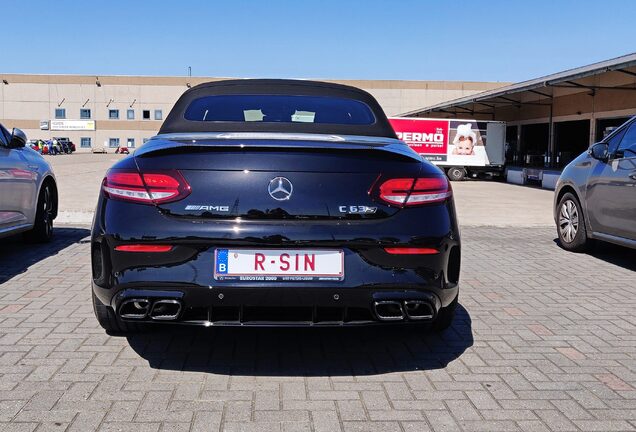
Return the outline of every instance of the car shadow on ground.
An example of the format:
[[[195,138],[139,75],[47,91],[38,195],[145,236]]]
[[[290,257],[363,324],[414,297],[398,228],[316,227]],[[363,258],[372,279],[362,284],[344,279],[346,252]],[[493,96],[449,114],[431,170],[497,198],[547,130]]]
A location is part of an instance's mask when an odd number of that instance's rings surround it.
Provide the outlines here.
[[[636,271],[636,250],[606,242],[600,241],[594,241],[586,253],[589,255],[613,265],[619,266],[629,270]],[[559,239],[555,237],[554,242],[560,247],[561,247]]]
[[[63,228],[55,227],[53,240],[49,243],[37,244],[25,242],[21,234],[0,240],[0,284],[5,282],[14,277],[27,271],[29,267],[45,259],[58,253],[71,245],[79,242],[83,239],[90,235],[90,230],[81,228]]]
[[[426,327],[408,328],[404,327],[314,328],[230,328],[167,327],[127,337],[133,350],[149,362],[150,367],[157,369],[238,375],[265,376],[340,376],[365,375],[444,368],[448,363],[456,359],[473,344],[471,319],[467,310],[459,304],[453,326],[441,333],[433,333]]]

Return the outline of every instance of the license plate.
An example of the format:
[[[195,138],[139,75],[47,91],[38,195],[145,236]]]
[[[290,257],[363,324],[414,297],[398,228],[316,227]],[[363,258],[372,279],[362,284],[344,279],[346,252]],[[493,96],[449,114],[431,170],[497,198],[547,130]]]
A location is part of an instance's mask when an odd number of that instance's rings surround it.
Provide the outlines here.
[[[344,280],[344,253],[340,250],[296,250],[274,249],[215,249],[214,279],[220,280],[269,281],[306,281],[319,280],[323,281]]]

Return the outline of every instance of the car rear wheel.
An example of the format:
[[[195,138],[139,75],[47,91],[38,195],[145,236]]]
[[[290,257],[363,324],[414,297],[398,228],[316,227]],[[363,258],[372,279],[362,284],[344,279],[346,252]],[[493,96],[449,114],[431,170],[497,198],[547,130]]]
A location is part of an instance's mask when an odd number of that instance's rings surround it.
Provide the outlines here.
[[[452,167],[447,170],[447,174],[448,178],[452,181],[463,181],[466,175],[466,170],[462,167]]]
[[[57,205],[56,199],[51,184],[44,184],[40,192],[38,199],[35,220],[33,229],[25,233],[25,239],[32,242],[44,243],[51,241],[53,234],[53,221],[55,209]]]
[[[112,308],[102,303],[91,289],[93,307],[94,313],[101,327],[110,335],[120,335],[130,333],[142,332],[148,328],[142,324],[126,322],[118,318]]]
[[[563,248],[570,251],[581,252],[585,250],[588,245],[588,240],[584,220],[582,208],[577,198],[572,193],[568,192],[560,199],[557,209],[557,232],[560,243]]]

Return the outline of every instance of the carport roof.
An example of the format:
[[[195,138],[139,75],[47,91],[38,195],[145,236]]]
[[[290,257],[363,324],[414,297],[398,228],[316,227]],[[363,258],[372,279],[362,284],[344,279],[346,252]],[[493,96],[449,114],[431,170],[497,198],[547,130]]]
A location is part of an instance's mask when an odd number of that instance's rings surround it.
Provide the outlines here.
[[[636,52],[627,55],[580,67],[499,88],[460,98],[400,114],[398,116],[421,116],[428,113],[441,112],[452,114],[470,113],[475,114],[485,114],[489,112],[476,109],[476,105],[491,109],[505,105],[542,104],[541,100],[556,97],[555,90],[562,90],[568,94],[599,89],[615,89],[636,90],[633,85],[633,80],[636,76],[636,71],[629,68],[636,68]],[[615,72],[630,78],[632,82],[624,83],[616,82],[610,85],[599,85],[595,82],[590,82],[590,78],[611,72]],[[521,96],[518,100],[508,97],[512,95]],[[465,105],[472,105],[472,109],[467,109]],[[448,111],[453,108],[456,111]],[[465,111],[457,111],[458,108]]]

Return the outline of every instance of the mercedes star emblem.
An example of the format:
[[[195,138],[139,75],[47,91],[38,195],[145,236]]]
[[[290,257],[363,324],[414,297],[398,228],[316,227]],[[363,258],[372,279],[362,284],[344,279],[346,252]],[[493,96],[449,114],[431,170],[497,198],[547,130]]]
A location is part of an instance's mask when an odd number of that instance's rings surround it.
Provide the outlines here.
[[[291,182],[287,178],[283,177],[276,177],[271,180],[268,186],[268,191],[271,197],[279,201],[289,200],[292,194],[293,190],[293,186]]]

